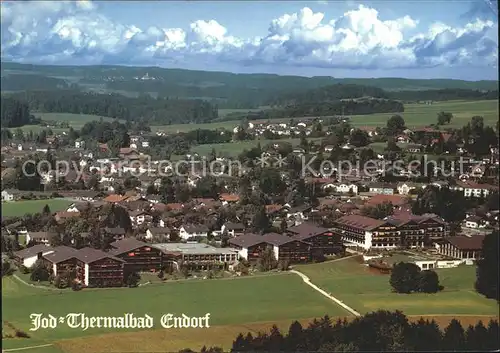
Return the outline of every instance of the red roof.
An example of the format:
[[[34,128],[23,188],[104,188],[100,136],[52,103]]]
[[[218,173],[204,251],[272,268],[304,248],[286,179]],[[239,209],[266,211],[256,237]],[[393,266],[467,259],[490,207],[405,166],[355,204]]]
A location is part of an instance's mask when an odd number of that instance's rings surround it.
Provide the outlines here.
[[[406,196],[402,195],[389,195],[377,194],[370,198],[365,204],[365,206],[372,206],[384,203],[385,202],[389,202],[393,204],[395,206],[401,206],[407,204],[408,204],[408,200]]]
[[[121,202],[127,199],[129,197],[116,194],[112,194],[103,199],[103,201],[114,203]]]
[[[224,201],[230,202],[234,202],[239,201],[239,196],[235,194],[232,194],[224,193],[220,195],[220,199]]]

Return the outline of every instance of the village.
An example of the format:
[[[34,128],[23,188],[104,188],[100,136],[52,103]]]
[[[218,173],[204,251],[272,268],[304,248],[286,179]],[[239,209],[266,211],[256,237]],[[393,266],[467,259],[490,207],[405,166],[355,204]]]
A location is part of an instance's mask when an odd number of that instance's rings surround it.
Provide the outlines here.
[[[302,168],[306,175],[300,176],[289,165],[280,169],[261,165],[257,176],[248,155],[278,161],[283,151],[282,143],[271,143],[257,151],[244,151],[240,159],[213,156],[219,167],[216,173],[203,175],[207,162],[200,156],[187,153],[184,157],[190,161],[179,176],[170,164],[166,167],[148,153],[156,138],[146,134],[130,135],[127,147],[115,148],[105,143],[90,144],[88,139],[63,135],[46,136],[43,143],[16,142],[15,136],[2,147],[2,185],[10,178],[13,185],[19,185],[19,162],[35,156],[40,160],[67,158],[69,170],[52,169],[53,163],[38,171],[38,189],[24,190],[3,188],[2,207],[36,201],[40,203],[41,216],[45,222],[24,216],[2,217],[2,241],[17,265],[28,271],[40,262],[51,272],[51,279],[71,277],[83,286],[95,287],[122,286],[132,274],[153,273],[162,276],[176,272],[206,277],[209,270],[236,275],[248,274],[260,268],[285,270],[297,263],[319,262],[349,254],[363,254],[369,267],[391,268],[390,262],[402,255],[424,269],[453,267],[462,264],[471,265],[480,255],[484,235],[498,228],[498,187],[498,146],[488,146],[488,154],[470,154],[460,142],[453,150],[455,165],[451,164],[452,177],[445,177],[438,167],[425,177],[411,178],[415,168],[407,166],[393,172],[386,160],[428,150],[438,143],[447,156],[451,155],[449,141],[458,139],[456,134],[428,128],[410,130],[401,128],[384,151],[370,153],[371,168],[338,169],[331,163],[315,172]],[[300,128],[301,146],[288,150],[287,163],[303,157],[339,160],[342,156],[358,162],[367,149],[360,148],[359,139],[374,139],[388,129],[349,128],[348,119],[340,119],[321,141],[306,141],[309,134],[324,120],[311,119],[290,123],[263,124],[249,123],[232,131],[237,136],[243,128],[246,134],[263,134],[266,130],[278,136]],[[451,200],[466,200],[471,208],[447,214],[447,210],[427,205],[447,197]],[[65,201],[65,206],[53,211],[49,206],[53,200]],[[229,164],[238,162],[238,175],[227,174]],[[273,266],[256,266],[272,259]],[[396,147],[398,143],[406,145],[406,150]]]

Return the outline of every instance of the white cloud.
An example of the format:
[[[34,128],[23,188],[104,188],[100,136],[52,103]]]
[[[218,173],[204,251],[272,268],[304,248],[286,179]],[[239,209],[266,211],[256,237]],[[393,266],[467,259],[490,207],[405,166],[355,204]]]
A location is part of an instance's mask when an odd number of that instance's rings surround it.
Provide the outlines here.
[[[282,65],[343,69],[375,69],[379,70],[459,66],[493,67],[497,62],[498,24],[492,21],[476,19],[459,28],[436,22],[427,28],[419,28],[419,21],[408,15],[398,18],[385,18],[375,9],[361,5],[346,12],[338,18],[328,21],[323,13],[304,8],[296,13],[284,14],[270,22],[267,35],[262,38],[239,38],[231,35],[223,25],[214,20],[198,20],[182,28],[162,28],[154,26],[140,28],[133,24],[120,23],[99,13],[99,9],[88,0],[75,2],[64,1],[56,2],[26,1],[1,3],[1,51],[2,59],[28,62],[79,63],[156,64],[182,59],[211,60],[249,65]]]

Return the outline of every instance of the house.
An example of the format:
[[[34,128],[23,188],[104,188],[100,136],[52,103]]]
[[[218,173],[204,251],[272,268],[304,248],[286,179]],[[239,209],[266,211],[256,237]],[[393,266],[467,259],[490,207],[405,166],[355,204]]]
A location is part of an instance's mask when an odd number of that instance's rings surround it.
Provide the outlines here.
[[[334,185],[335,191],[338,193],[344,194],[348,194],[353,193],[351,194],[357,195],[358,193],[358,187],[356,184],[352,183],[340,183]]]
[[[468,182],[458,181],[455,186],[451,188],[455,190],[463,191],[465,197],[485,197],[494,191],[498,191],[498,186],[487,184],[481,184],[472,182]]]
[[[121,227],[106,227],[105,229],[104,227],[104,232],[110,235],[112,235],[115,240],[120,240],[124,238],[126,233],[125,229]]]
[[[407,144],[411,142],[411,140],[409,136],[405,135],[398,135],[396,138],[396,142],[401,143],[405,143]]]
[[[390,195],[394,194],[396,188],[394,184],[388,183],[374,182],[376,183],[371,183],[369,186],[369,192],[375,194],[381,194]]]
[[[79,251],[74,248],[63,246],[54,247],[52,252],[47,254],[43,254],[43,260],[45,264],[52,269],[52,274],[55,276],[63,276],[67,275],[76,270],[76,255]]]
[[[223,233],[227,232],[228,235],[232,237],[239,236],[243,234],[245,229],[245,227],[242,223],[238,223],[228,222],[224,224],[223,224],[221,228],[221,233]]]
[[[111,194],[103,199],[103,201],[111,203],[117,203],[125,201],[128,197],[128,196],[121,195],[115,194]]]
[[[6,189],[1,192],[2,200],[2,202],[7,201],[14,201],[14,199],[16,194],[14,190],[10,189]]]
[[[28,232],[26,235],[26,243],[28,244],[31,242],[38,244],[49,244],[51,237],[57,235],[56,233],[42,232]]]
[[[41,259],[43,255],[49,254],[53,252],[53,248],[44,244],[39,244],[32,246],[16,252],[14,252],[14,260],[18,266],[23,265],[29,268],[33,266],[37,260]]]
[[[145,238],[146,240],[161,239],[165,239],[162,241],[168,241],[170,234],[171,230],[169,228],[165,227],[150,227],[146,230],[146,234]]]
[[[140,158],[141,154],[134,149],[132,148],[120,148],[119,152],[119,156],[121,159],[132,160],[136,160]]]
[[[80,212],[73,212],[63,211],[59,211],[54,214],[54,219],[55,217],[56,222],[61,223],[69,219],[77,217],[80,217]]]
[[[303,204],[305,205],[296,206],[289,209],[286,214],[287,219],[295,219],[296,225],[303,222],[307,220],[310,213],[312,209],[312,205]]]
[[[179,234],[180,238],[186,240],[195,237],[201,237],[206,238],[208,235],[209,228],[204,225],[182,225],[179,230]]]
[[[239,196],[235,194],[221,193],[223,194],[220,194],[219,198],[222,203],[223,207],[224,206],[231,203],[235,203],[239,201]]]
[[[476,216],[470,216],[465,219],[465,227],[473,229],[483,228],[486,226],[486,222],[482,217]]]
[[[345,249],[341,239],[338,235],[332,233],[329,229],[318,226],[312,223],[307,222],[296,226],[288,228],[287,231],[288,235],[294,239],[311,244],[311,257],[314,258],[321,257],[325,255],[335,255],[344,253]]]
[[[137,225],[137,226],[145,223],[146,222],[151,222],[153,218],[148,212],[141,210],[135,210],[129,212],[129,216],[131,221],[133,225]]]
[[[425,184],[419,183],[407,182],[397,183],[397,189],[398,193],[402,195],[406,195],[410,194],[411,191],[414,190],[421,188],[425,188],[426,186]]]
[[[153,272],[161,270],[161,269],[164,264],[164,255],[162,251],[153,247],[149,244],[140,241],[134,238],[125,238],[110,244],[113,248],[109,253],[125,262],[124,269],[125,274],[132,272]]]
[[[292,263],[305,262],[309,261],[311,257],[311,253],[310,244],[288,236],[275,233],[268,233],[263,235],[251,234],[245,234],[239,237],[233,238],[229,242],[234,248],[238,249],[240,257],[250,261],[254,261],[258,260],[264,251],[269,248],[273,249],[274,255],[277,260],[286,260]]]
[[[482,248],[482,244],[484,239],[484,235],[477,235],[469,237],[462,235],[456,235],[458,236],[449,237],[445,238],[443,243],[437,248],[439,253],[456,259],[465,260],[466,263],[471,263],[475,260],[479,259],[481,255]]]
[[[77,139],[76,141],[75,139],[75,148],[80,149],[86,148],[85,147],[85,141],[81,139]]]
[[[408,144],[405,148],[406,151],[410,153],[421,153],[423,150],[423,145],[419,144]]]

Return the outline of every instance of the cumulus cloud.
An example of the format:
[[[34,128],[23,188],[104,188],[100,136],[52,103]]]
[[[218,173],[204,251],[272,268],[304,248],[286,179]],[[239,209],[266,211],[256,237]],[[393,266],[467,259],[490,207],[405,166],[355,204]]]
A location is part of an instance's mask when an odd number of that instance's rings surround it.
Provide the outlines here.
[[[418,20],[408,15],[398,18],[385,18],[375,9],[361,5],[332,20],[326,20],[324,13],[316,12],[306,7],[296,13],[286,14],[270,21],[266,36],[255,38],[242,38],[233,36],[224,25],[214,20],[198,20],[181,28],[164,28],[156,26],[140,28],[133,24],[120,23],[99,13],[99,9],[89,0],[75,2],[64,1],[54,2],[30,1],[1,3],[1,53],[2,59],[22,62],[71,63],[161,64],[179,60],[214,60],[221,62],[250,65],[271,65],[347,69],[401,69],[461,66],[489,67],[497,65],[498,25],[495,21],[477,18],[459,28],[436,22],[427,28],[420,28]]]

